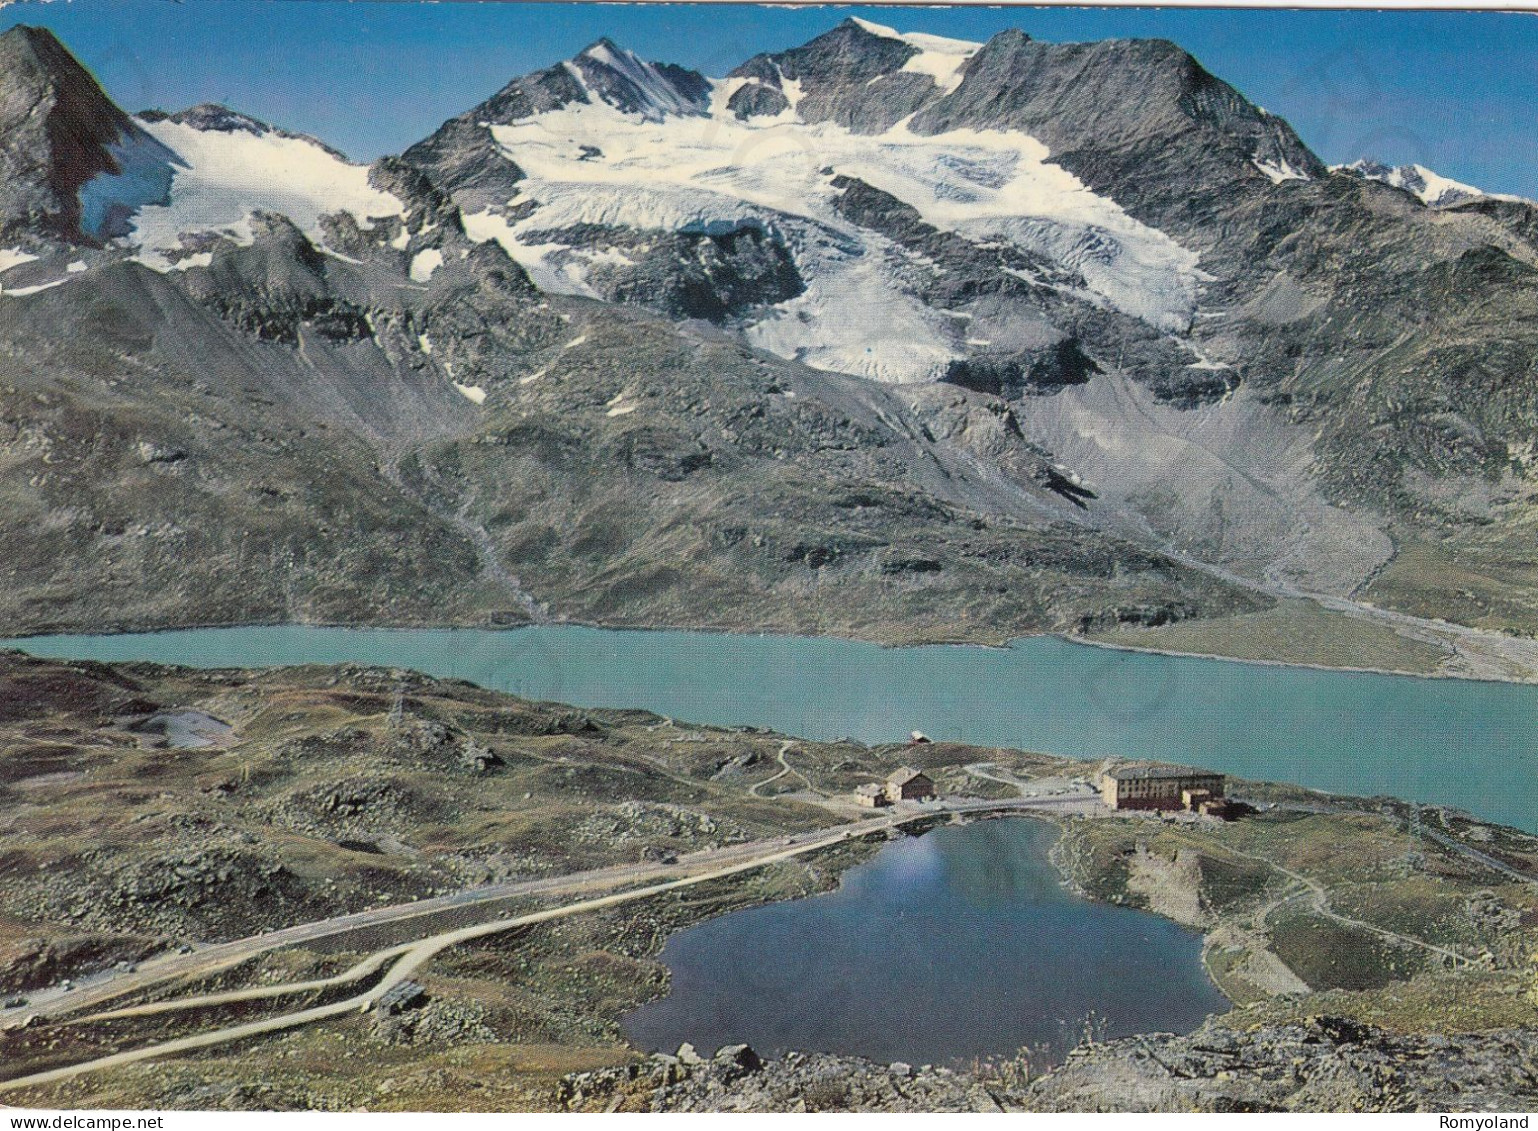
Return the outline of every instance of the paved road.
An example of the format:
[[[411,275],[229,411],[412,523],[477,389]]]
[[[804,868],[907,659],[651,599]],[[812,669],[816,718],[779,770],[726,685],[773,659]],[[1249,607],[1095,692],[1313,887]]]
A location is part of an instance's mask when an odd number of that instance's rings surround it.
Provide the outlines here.
[[[553,877],[485,886],[416,902],[386,906],[289,927],[199,949],[190,954],[165,956],[141,963],[137,972],[117,974],[50,999],[35,994],[30,1006],[0,1011],[0,1026],[35,1012],[54,1017],[68,1016],[103,1005],[108,1001],[170,981],[200,979],[274,950],[303,945],[496,901],[606,889],[670,878],[701,869],[712,869],[763,853],[770,846],[794,844],[817,833],[730,846],[682,856],[674,865],[656,863],[613,866]]]
[[[486,886],[417,902],[380,907],[201,948],[189,954],[169,955],[143,962],[135,973],[115,975],[51,999],[35,994],[30,1006],[0,1012],[0,1025],[36,1011],[55,1017],[72,1014],[171,980],[203,978],[267,952],[410,920],[480,903],[643,882],[667,874],[670,869],[660,864],[618,866],[549,878]]]
[[[371,1008],[390,988],[403,982],[445,948],[517,928],[594,911],[740,873],[923,819],[954,814],[1080,807],[1086,802],[1077,796],[1025,800],[934,803],[907,807],[888,815],[739,847],[741,859],[704,868],[689,875],[518,916],[432,934],[418,941],[379,950],[346,973],[321,981],[262,988],[254,994],[243,991],[119,1010],[101,1016],[145,1015],[332,986],[366,976],[394,957],[394,963],[372,987],[345,1000],[113,1054],[102,1058],[0,1082],[0,1093],[56,1082],[82,1074],[229,1043]],[[248,947],[250,955],[273,949],[272,941],[283,934],[305,941],[356,928],[359,916],[346,916],[228,944],[224,948]],[[420,903],[362,913],[377,922],[398,921],[423,915]],[[485,894],[494,889],[479,889],[440,901],[476,902],[506,897]],[[633,878],[637,870],[623,870]]]
[[[1538,885],[1538,879],[1443,833],[1423,826],[1420,833],[1451,850],[1514,880],[1531,885]]]

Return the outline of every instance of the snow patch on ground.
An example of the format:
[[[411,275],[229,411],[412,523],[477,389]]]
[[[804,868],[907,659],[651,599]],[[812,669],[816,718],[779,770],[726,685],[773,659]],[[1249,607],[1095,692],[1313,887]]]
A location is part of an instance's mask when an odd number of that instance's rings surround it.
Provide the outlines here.
[[[805,97],[803,85],[799,79],[794,80],[787,78],[781,74],[781,88],[788,104],[788,109],[785,113],[794,121],[799,119],[799,106]]]
[[[0,273],[26,263],[35,261],[40,257],[20,249],[8,249],[0,248]]]
[[[467,385],[454,382],[454,387],[467,399],[478,405],[484,404],[487,394],[483,387],[474,385]]]
[[[21,287],[9,288],[0,285],[0,295],[7,297],[23,297],[58,287],[69,281],[67,277],[39,284]]]
[[[539,289],[551,293],[577,295],[589,298],[599,298],[598,294],[585,282],[585,272],[589,264],[583,257],[572,258],[565,245],[554,243],[533,243],[520,239],[505,218],[490,210],[463,214],[462,221],[467,236],[477,243],[496,240],[512,259],[521,266]]]
[[[1257,169],[1263,173],[1275,184],[1293,180],[1306,181],[1310,179],[1307,174],[1296,169],[1284,158],[1279,161],[1271,161],[1254,158],[1253,163]]]
[[[875,236],[864,246],[828,241],[804,258],[817,269],[805,272],[807,288],[803,294],[777,306],[744,332],[751,345],[816,368],[897,384],[932,381],[943,375],[951,361],[963,355],[950,331],[945,313],[931,309],[893,284],[892,263],[896,248]]]
[[[436,248],[429,248],[418,252],[412,259],[409,270],[409,277],[413,282],[424,283],[429,281],[436,270],[441,267],[444,260],[442,251]]]
[[[281,212],[309,236],[319,238],[319,216],[339,211],[351,212],[365,228],[372,218],[403,215],[404,206],[398,198],[370,187],[367,167],[351,164],[309,141],[270,133],[260,137],[246,132],[204,131],[168,120],[143,124],[144,131],[175,157],[166,203],[146,203],[131,217],[128,242],[139,245],[142,261],[164,271],[174,266],[162,252],[179,246],[182,232],[217,231],[246,244],[252,238],[247,218],[254,211]]]

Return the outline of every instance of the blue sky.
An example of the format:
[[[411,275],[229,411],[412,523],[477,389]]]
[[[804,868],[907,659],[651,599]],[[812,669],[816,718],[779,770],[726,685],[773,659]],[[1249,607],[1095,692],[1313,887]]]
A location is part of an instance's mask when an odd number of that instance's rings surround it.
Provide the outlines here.
[[[1538,194],[1538,16],[1504,13],[1134,9],[1009,7],[925,8],[470,3],[172,0],[25,0],[0,9],[0,28],[23,22],[50,26],[129,110],[219,101],[278,124],[318,135],[360,160],[399,150],[499,88],[511,77],[565,58],[604,34],[650,58],[679,62],[717,76],[755,52],[795,46],[852,14],[898,27],[979,40],[1012,25],[1048,42],[1154,35],[1175,40],[1255,101],[1290,120],[1308,144],[1331,163],[1368,155],[1396,163],[1415,161],[1492,191]]]

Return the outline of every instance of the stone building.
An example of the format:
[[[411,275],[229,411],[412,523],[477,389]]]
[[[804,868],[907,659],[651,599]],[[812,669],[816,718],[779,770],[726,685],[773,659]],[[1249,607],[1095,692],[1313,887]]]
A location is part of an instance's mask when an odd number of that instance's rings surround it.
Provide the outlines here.
[[[1132,763],[1112,767],[1102,775],[1100,783],[1101,795],[1106,804],[1115,809],[1140,809],[1205,811],[1215,806],[1221,807],[1224,795],[1225,775],[1192,767],[1151,763]]]
[[[875,808],[892,804],[886,795],[884,784],[870,781],[859,786],[854,791],[855,800],[859,805]]]

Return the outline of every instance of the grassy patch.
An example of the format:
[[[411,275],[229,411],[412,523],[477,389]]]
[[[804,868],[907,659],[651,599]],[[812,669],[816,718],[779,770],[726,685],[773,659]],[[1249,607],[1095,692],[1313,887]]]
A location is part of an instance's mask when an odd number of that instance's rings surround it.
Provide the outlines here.
[[[1092,636],[1096,640],[1133,647],[1255,660],[1347,668],[1372,668],[1420,674],[1436,672],[1449,657],[1448,650],[1400,635],[1386,626],[1324,609],[1311,601],[1287,600],[1268,610],[1218,619],[1189,620],[1155,628],[1122,628]]]
[[[1314,989],[1376,989],[1422,972],[1427,964],[1425,952],[1393,943],[1375,934],[1302,909],[1283,908],[1268,920],[1272,949],[1288,966]]]

